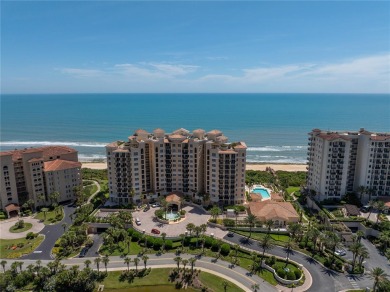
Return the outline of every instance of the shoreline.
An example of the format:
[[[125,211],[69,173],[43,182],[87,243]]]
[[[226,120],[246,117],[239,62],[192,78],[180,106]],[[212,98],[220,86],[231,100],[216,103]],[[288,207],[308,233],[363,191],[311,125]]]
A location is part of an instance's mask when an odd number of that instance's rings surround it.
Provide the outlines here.
[[[260,162],[256,163],[247,163],[246,168],[246,170],[254,170],[265,171],[267,167],[271,167],[272,169],[276,171],[280,170],[285,171],[307,171],[306,168],[307,164],[303,164],[281,163],[265,163]],[[102,162],[98,161],[100,162],[82,162],[82,168],[97,169],[105,169],[108,167],[107,166],[106,162]]]

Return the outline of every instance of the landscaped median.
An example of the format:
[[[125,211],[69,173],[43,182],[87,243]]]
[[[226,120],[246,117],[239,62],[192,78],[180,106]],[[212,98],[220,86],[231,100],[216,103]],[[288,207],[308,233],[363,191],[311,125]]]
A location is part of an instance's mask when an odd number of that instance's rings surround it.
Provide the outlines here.
[[[2,239],[0,241],[0,258],[19,258],[25,254],[29,254],[39,246],[44,239],[44,235],[35,234],[31,232],[27,234],[26,238],[14,239],[10,240]]]

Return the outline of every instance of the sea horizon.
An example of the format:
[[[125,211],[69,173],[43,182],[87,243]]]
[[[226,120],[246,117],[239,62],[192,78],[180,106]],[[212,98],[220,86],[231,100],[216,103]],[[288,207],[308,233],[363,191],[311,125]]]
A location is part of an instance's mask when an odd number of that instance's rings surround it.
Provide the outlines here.
[[[0,94],[2,112],[1,119],[2,129],[0,145],[1,151],[49,145],[64,145],[72,147],[79,151],[79,160],[84,162],[89,161],[101,161],[105,159],[105,145],[116,140],[126,140],[136,129],[141,128],[151,132],[156,128],[162,128],[168,133],[180,127],[191,131],[200,127],[206,130],[219,129],[229,138],[229,142],[244,141],[248,145],[247,163],[306,164],[307,133],[316,128],[327,130],[358,131],[361,127],[374,132],[390,132],[390,94],[300,93],[180,93],[114,93],[46,94]]]

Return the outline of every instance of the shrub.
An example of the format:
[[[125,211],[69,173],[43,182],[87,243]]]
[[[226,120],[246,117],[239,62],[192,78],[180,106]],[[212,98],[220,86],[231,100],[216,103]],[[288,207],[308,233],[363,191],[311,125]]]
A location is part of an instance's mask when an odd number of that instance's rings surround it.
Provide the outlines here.
[[[137,242],[139,241],[141,237],[141,233],[140,233],[136,231],[134,231],[132,235],[132,240],[133,242]]]
[[[18,249],[19,248],[22,248],[24,245],[25,244],[21,242],[17,244]]]
[[[223,222],[224,226],[228,226],[230,227],[235,225],[235,221],[234,220],[225,218],[224,220],[223,218]]]
[[[147,242],[146,240],[147,246],[148,247],[153,247],[154,245],[155,239],[152,237],[151,236],[147,236]]]
[[[169,250],[173,248],[173,244],[172,240],[166,240],[165,243],[165,247],[168,251]]]
[[[182,216],[186,214],[186,211],[185,210],[181,210],[180,212],[180,216],[181,214]]]
[[[301,271],[297,269],[295,270],[294,271],[294,272],[296,279],[300,279],[301,275]]]
[[[206,248],[210,248],[211,247],[213,243],[213,239],[210,237],[206,237],[205,242],[205,246]]]
[[[230,250],[230,245],[225,243],[226,244],[222,244],[221,249],[221,254],[225,256],[229,254]]]
[[[290,270],[287,274],[286,277],[287,275],[287,280],[296,280],[296,277],[294,272]]]
[[[276,270],[276,274],[277,273],[279,277],[284,278],[285,278],[286,274],[286,273],[283,268],[279,268]]]
[[[191,241],[191,238],[189,237],[185,237],[184,242],[184,246],[189,246]]]
[[[153,247],[155,250],[159,250],[162,246],[163,244],[163,240],[160,238],[155,238],[154,241]],[[149,247],[149,242],[147,242],[147,243]]]
[[[129,236],[132,236],[134,232],[134,229],[130,228],[127,230]]]
[[[337,270],[341,270],[343,265],[342,261],[338,260],[336,260],[335,265],[335,266]]]
[[[217,240],[213,240],[212,245],[212,249],[211,247],[212,251],[218,251],[219,247],[219,242]]]
[[[6,215],[2,214],[0,214],[0,219],[6,219],[7,218]]]
[[[272,267],[276,262],[276,260],[275,256],[273,256],[271,257],[266,259],[265,262],[267,265]]]
[[[55,243],[54,247],[59,247],[61,242],[61,239],[57,239]]]
[[[26,236],[27,241],[28,240],[33,239],[37,236],[32,232],[28,232]]]

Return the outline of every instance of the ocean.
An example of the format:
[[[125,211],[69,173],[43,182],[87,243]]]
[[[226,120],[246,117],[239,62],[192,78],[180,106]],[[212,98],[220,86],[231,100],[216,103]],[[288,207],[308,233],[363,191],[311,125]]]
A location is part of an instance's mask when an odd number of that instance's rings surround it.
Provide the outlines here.
[[[80,161],[88,161],[105,159],[105,145],[115,140],[126,140],[138,127],[150,131],[159,127],[168,132],[181,128],[192,130],[202,128],[206,130],[219,129],[232,141],[245,141],[248,146],[247,161],[263,163],[306,163],[307,147],[307,133],[316,128],[327,130],[351,130],[356,131],[362,128],[372,131],[390,132],[390,94],[378,94],[56,94],[4,95],[0,95],[1,116],[1,126],[0,147],[1,151],[46,145],[65,145],[78,149]]]

